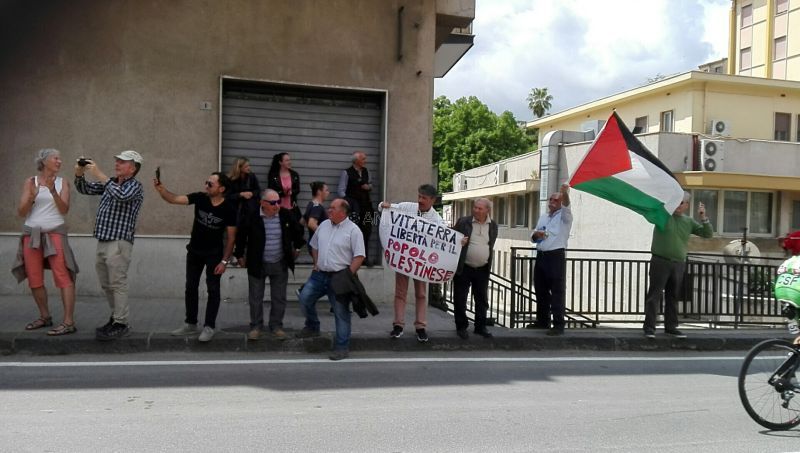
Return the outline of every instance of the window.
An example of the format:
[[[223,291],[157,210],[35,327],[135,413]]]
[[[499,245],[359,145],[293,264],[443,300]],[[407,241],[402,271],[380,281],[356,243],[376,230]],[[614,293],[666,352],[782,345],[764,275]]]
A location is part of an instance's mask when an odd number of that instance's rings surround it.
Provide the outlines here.
[[[785,141],[790,141],[790,132],[791,114],[787,113],[775,113],[775,125],[774,140]]]
[[[794,200],[792,203],[792,208],[791,227],[790,231],[795,231],[800,229],[800,200]]]
[[[496,218],[496,222],[500,225],[507,225],[506,214],[506,197],[497,197],[495,204],[496,213],[495,211]]]
[[[528,194],[514,197],[515,199],[515,220],[514,224],[518,227],[527,227],[528,223]]]
[[[713,70],[714,73],[722,73],[723,71],[723,66],[719,65],[714,67]]]
[[[747,215],[747,192],[743,191],[724,191],[724,198],[723,232],[728,233],[739,234],[743,233],[746,227]]]
[[[746,69],[750,69],[752,65],[751,48],[747,47],[742,49],[740,53],[740,69],[744,70]]]
[[[775,192],[755,192],[728,190],[702,189],[693,191],[692,209],[691,215],[697,219],[697,205],[700,201],[705,205],[707,216],[714,225],[714,230],[726,235],[740,237],[746,227],[748,234],[765,236],[773,234],[773,227],[775,219]],[[800,223],[800,201],[797,201],[793,215],[797,217],[796,221]]]
[[[796,137],[796,141],[799,142],[800,142],[800,114],[798,114],[797,119]]]
[[[787,47],[787,43],[786,36],[782,36],[784,37],[775,38],[774,43],[773,55],[774,60],[781,60],[786,58]]]
[[[635,123],[633,133],[646,133],[648,130],[648,116],[644,116],[635,118]]]
[[[705,206],[707,217],[714,222],[719,219],[718,213],[719,201],[719,190],[695,190],[693,195],[692,204],[692,212],[693,216],[697,217],[696,211],[698,204],[702,202]]]
[[[752,5],[744,5],[741,9],[741,27],[743,28],[752,25]]]
[[[751,192],[750,197],[749,222],[749,233],[756,234],[771,234],[773,198],[773,194],[768,192]]]
[[[661,120],[660,129],[661,132],[673,132],[673,110],[668,111],[662,112],[660,116]]]
[[[789,0],[776,0],[776,10],[775,14],[777,15],[785,13],[788,11]]]

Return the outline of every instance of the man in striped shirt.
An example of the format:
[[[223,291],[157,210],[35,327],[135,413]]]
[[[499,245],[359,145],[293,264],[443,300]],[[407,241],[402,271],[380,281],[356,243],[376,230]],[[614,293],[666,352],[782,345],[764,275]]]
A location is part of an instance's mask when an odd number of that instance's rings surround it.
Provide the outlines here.
[[[87,195],[101,195],[93,236],[98,239],[96,256],[96,270],[101,286],[105,293],[112,313],[107,323],[96,331],[96,340],[109,341],[129,335],[129,314],[127,274],[130,263],[136,223],[143,200],[143,186],[135,177],[140,170],[143,159],[137,151],[127,150],[115,156],[115,177],[108,178],[92,160],[81,159],[75,167],[75,185],[78,192]],[[95,182],[88,182],[83,175],[88,172]]]

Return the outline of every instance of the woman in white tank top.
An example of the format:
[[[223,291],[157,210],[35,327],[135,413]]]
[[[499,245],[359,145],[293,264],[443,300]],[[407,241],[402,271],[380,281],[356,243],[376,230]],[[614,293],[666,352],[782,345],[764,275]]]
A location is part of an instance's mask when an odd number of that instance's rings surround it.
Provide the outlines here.
[[[50,148],[39,151],[35,160],[38,171],[37,175],[26,179],[21,194],[18,214],[25,219],[18,258],[22,258],[24,269],[23,277],[28,279],[34,299],[40,313],[39,318],[28,324],[25,330],[32,330],[52,326],[53,322],[49,311],[47,294],[43,278],[45,263],[51,269],[56,286],[60,289],[64,311],[64,322],[48,332],[48,335],[62,335],[76,332],[73,315],[75,303],[75,275],[77,271],[73,255],[68,244],[64,218],[69,209],[70,191],[69,182],[58,176],[62,163],[59,151]]]

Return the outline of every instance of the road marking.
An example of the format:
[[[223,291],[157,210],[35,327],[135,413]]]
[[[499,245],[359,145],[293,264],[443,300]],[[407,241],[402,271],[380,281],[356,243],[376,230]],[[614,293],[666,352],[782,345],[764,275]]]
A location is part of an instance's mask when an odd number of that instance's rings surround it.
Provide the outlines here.
[[[245,365],[278,364],[316,364],[325,363],[336,364],[359,363],[470,363],[515,362],[544,363],[551,362],[661,362],[700,361],[742,361],[744,357],[734,356],[713,356],[711,357],[537,357],[518,357],[452,358],[448,357],[438,358],[425,357],[421,358],[352,358],[336,362],[321,358],[307,359],[268,359],[246,360],[179,360],[145,361],[73,362],[0,362],[0,368],[29,367],[99,367],[122,366],[187,366],[210,365]]]

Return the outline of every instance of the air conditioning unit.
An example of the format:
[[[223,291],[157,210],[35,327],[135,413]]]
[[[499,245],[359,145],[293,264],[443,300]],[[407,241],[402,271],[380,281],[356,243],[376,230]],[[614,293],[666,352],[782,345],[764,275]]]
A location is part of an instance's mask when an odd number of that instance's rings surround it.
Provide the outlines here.
[[[711,120],[709,129],[708,133],[715,136],[731,136],[731,125],[729,121],[725,120]]]
[[[719,172],[724,171],[724,141],[720,140],[710,140],[706,139],[700,141],[701,150],[700,155],[701,171],[712,172]]]

